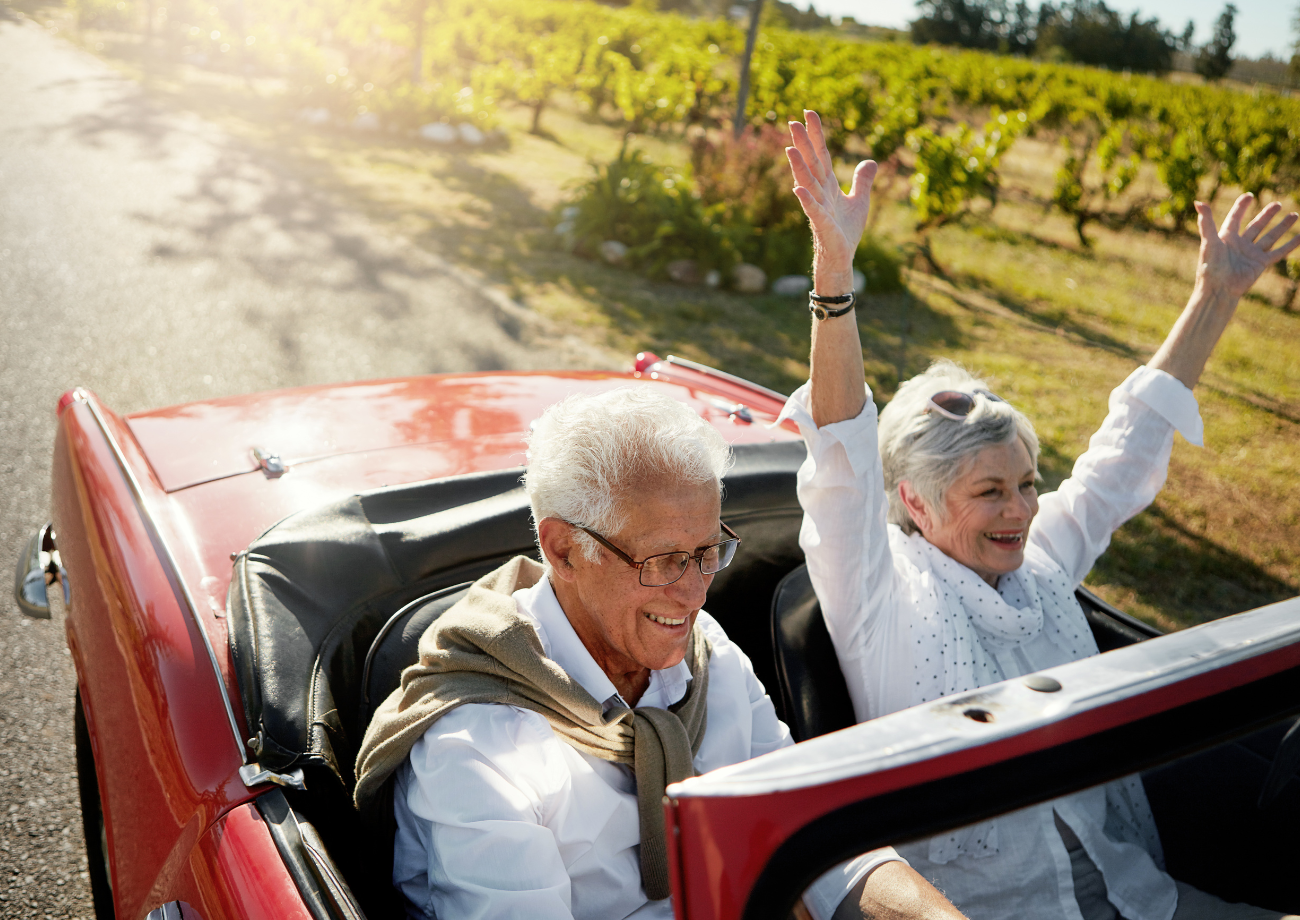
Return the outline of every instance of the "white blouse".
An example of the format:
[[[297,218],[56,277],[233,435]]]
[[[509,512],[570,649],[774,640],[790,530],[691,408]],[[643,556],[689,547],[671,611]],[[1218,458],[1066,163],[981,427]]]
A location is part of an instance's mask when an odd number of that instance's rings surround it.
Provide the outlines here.
[[[1175,429],[1199,446],[1203,432],[1196,402],[1189,389],[1165,372],[1142,367],[1111,393],[1109,414],[1059,491],[1041,496],[1021,569],[1000,579],[997,590],[923,539],[886,523],[887,506],[877,436],[877,413],[870,394],[859,417],[818,428],[810,417],[807,384],[792,395],[781,415],[798,423],[809,450],[798,477],[798,493],[805,512],[801,544],[859,721],[1097,653],[1091,632],[1073,594],[1118,527],[1149,504],[1164,484]],[[1055,811],[1071,827],[1106,880],[1108,898],[1127,920],[1170,920],[1178,901],[1173,881],[1164,871],[1158,835],[1139,779],[1129,778],[937,837],[898,847],[899,853],[974,920],[1015,916],[1078,919],[1069,858],[1052,816]]]
[[[639,813],[633,769],[579,752],[559,738],[540,714],[504,705],[471,704],[458,707],[429,728],[396,776],[394,884],[407,896],[409,917],[460,920],[520,918],[530,920],[672,920],[672,900],[649,901],[641,887]],[[706,733],[693,764],[701,774],[793,744],[745,654],[703,610],[698,619],[711,643]],[[514,594],[519,611],[536,626],[543,650],[594,697],[609,706],[620,700],[617,690],[581,642],[559,604],[548,579]],[[820,877],[803,897],[816,920],[826,920],[856,882],[882,863],[900,858],[888,847],[844,863]],[[666,708],[683,698],[692,678],[685,661],[672,668],[654,672],[639,705]]]

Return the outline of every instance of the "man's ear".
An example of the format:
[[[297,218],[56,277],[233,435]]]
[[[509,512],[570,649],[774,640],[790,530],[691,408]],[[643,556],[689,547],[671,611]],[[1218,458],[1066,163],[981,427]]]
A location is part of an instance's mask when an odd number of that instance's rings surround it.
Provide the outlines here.
[[[908,480],[904,480],[899,483],[899,494],[903,504],[911,518],[923,535],[928,535],[933,525],[933,517],[928,506]]]
[[[554,517],[548,517],[540,521],[538,527],[539,543],[546,562],[550,565],[553,573],[563,581],[572,581],[575,571],[570,558],[573,553],[580,552],[574,536],[575,529],[566,522]]]

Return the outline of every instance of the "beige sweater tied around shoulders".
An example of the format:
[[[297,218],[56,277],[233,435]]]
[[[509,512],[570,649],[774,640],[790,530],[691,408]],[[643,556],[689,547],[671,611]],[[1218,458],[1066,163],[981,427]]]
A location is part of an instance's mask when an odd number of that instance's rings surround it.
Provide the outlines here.
[[[652,901],[670,896],[662,800],[667,785],[695,775],[693,761],[705,734],[710,645],[698,624],[692,630],[686,658],[692,677],[685,697],[669,709],[614,707],[607,711],[555,662],[545,657],[536,629],[518,611],[511,594],[539,583],[546,569],[522,555],[473,583],[466,595],[431,624],[419,641],[419,661],[403,671],[400,686],[378,708],[361,745],[356,766],[355,803],[364,816],[375,805],[384,782],[403,764],[413,746],[437,720],[455,708],[468,703],[509,705],[541,714],[560,738],[580,752],[608,761],[631,765],[636,776],[641,837],[641,868],[644,891]]]

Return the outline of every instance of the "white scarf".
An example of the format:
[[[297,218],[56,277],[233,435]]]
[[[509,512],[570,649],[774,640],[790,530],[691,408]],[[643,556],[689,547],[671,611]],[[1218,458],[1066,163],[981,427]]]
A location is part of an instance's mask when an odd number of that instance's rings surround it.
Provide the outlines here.
[[[895,560],[916,569],[907,580],[912,596],[900,599],[915,612],[912,627],[941,635],[945,650],[942,677],[943,696],[963,692],[1027,673],[1022,660],[1013,651],[1044,634],[1055,652],[1045,661],[1040,647],[1035,664],[1038,670],[1097,654],[1098,648],[1085,615],[1076,598],[1071,580],[1055,561],[1032,543],[1027,546],[1023,566],[1001,577],[996,590],[973,571],[945,554],[919,534],[907,535],[891,523],[888,536]],[[1110,812],[1119,819],[1112,831],[1115,838],[1142,844],[1159,865],[1163,863],[1158,834],[1139,779],[1135,776],[1109,783],[1105,791]],[[984,857],[998,854],[998,820],[966,827],[930,840],[930,860],[942,864],[959,856]],[[917,698],[913,705],[929,701]]]
[[[926,627],[941,630],[945,646],[957,653],[943,656],[943,695],[971,690],[1024,673],[1024,668],[1012,651],[1044,633],[1058,654],[1042,668],[1098,654],[1097,646],[1068,576],[1053,560],[1032,544],[1027,547],[1023,566],[1001,578],[996,590],[969,568],[952,559],[919,534],[905,535],[896,526],[890,525],[890,544],[896,560],[901,557],[917,569],[917,577],[909,580],[915,596],[908,599]]]

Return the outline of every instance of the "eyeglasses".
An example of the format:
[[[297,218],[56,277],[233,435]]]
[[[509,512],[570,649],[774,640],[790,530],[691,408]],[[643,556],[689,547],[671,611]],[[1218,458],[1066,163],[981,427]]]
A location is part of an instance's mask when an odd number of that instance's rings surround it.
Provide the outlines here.
[[[638,569],[640,582],[645,587],[659,587],[673,584],[685,574],[691,560],[698,562],[702,575],[713,575],[727,567],[734,557],[740,538],[732,529],[722,522],[721,526],[731,539],[702,548],[693,553],[682,551],[653,555],[642,561],[637,561],[599,534],[581,525],[567,522],[593,538],[629,565]]]
[[[924,412],[936,411],[945,417],[957,421],[963,421],[973,410],[976,404],[975,395],[955,390],[945,390],[937,393],[930,397]],[[975,392],[994,402],[1005,402],[1000,397],[986,390],[979,390]]]

